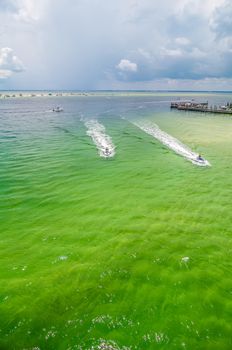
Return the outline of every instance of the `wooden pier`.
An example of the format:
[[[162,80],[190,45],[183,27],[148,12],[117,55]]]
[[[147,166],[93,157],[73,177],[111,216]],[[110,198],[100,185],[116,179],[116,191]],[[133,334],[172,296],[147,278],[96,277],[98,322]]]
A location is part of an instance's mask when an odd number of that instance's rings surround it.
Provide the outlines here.
[[[191,102],[193,101],[189,102],[183,101],[185,102],[172,102],[170,108],[181,110],[198,112],[223,114],[232,115],[232,111],[231,104],[226,103],[228,104],[225,106],[210,106],[209,107],[208,102],[201,103]]]

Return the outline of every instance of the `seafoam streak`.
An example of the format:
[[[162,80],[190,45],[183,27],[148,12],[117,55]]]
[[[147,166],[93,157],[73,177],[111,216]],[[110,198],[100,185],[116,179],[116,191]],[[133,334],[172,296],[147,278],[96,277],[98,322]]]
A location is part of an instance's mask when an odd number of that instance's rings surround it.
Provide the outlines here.
[[[210,166],[210,163],[206,160],[202,158],[200,160],[198,154],[194,152],[187,146],[183,144],[178,140],[172,136],[161,130],[156,124],[148,122],[142,121],[136,121],[131,123],[133,123],[133,124],[148,134],[152,136],[158,140],[163,144],[172,150],[176,153],[182,156],[193,163],[194,164],[200,166]]]
[[[90,136],[95,144],[99,151],[99,155],[106,158],[113,157],[115,154],[115,147],[110,136],[105,133],[105,127],[96,120],[93,119],[89,120],[83,121],[87,129],[87,135]]]

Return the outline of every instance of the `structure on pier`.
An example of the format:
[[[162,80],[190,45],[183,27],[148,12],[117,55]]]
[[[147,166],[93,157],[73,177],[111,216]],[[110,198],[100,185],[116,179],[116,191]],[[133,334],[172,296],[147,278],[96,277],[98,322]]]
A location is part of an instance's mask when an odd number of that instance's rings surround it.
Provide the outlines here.
[[[184,108],[199,108],[203,109],[208,108],[208,102],[202,102],[186,101],[182,101],[180,102],[172,102],[171,104],[171,108],[175,108],[179,109]]]
[[[227,105],[219,106],[209,106],[208,102],[204,102],[186,101],[182,101],[178,102],[172,102],[170,107],[173,108],[180,110],[190,111],[205,112],[210,113],[214,113],[227,114],[232,115],[232,104],[230,103],[225,104]]]

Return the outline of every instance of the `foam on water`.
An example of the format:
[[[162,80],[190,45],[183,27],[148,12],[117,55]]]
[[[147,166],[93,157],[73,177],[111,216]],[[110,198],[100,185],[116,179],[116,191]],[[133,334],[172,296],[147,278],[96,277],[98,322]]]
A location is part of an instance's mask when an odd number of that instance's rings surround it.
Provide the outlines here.
[[[206,160],[202,158],[200,159],[198,158],[198,154],[194,152],[187,146],[183,144],[178,140],[172,136],[161,130],[156,124],[148,122],[142,121],[136,121],[131,123],[133,123],[133,124],[148,134],[152,136],[158,140],[163,144],[172,150],[176,153],[182,156],[193,163],[194,164],[200,166],[210,166],[210,163]]]
[[[96,120],[93,119],[89,120],[83,121],[87,129],[87,135],[90,136],[95,144],[99,151],[99,155],[102,157],[106,158],[113,157],[115,154],[115,147],[110,136],[105,133],[105,127]]]

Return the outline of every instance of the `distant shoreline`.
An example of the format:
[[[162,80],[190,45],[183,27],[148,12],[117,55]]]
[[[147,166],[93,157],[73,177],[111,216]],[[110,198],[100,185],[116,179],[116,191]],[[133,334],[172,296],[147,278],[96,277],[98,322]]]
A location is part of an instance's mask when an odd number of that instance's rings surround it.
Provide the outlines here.
[[[228,94],[232,94],[232,91],[201,91],[193,90],[195,91],[169,90],[0,90],[0,100],[11,98],[39,98],[48,97],[46,98],[53,97],[79,97],[100,96],[104,95],[111,96],[120,96],[120,94],[123,96],[128,96],[149,95],[151,96],[157,94],[170,94],[177,95],[175,94],[187,95],[191,94],[192,95],[196,94],[200,95],[213,94],[221,94],[219,95]]]
[[[7,93],[99,93],[103,92],[115,93],[119,92],[120,93],[223,93],[232,93],[232,90],[119,90],[115,89],[115,90],[111,89],[107,90],[102,89],[98,89],[94,90],[88,89],[78,90],[80,89],[74,90],[70,90],[62,89],[64,90],[56,89],[7,89],[1,90],[0,88],[0,94]]]

